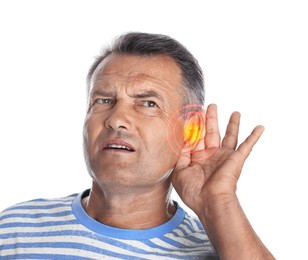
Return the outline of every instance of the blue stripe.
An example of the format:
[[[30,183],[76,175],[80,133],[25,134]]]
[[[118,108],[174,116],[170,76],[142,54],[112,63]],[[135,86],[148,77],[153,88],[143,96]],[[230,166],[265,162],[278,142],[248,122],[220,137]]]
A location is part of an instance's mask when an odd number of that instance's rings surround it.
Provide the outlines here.
[[[183,222],[181,226],[183,225],[189,229],[190,233],[195,233],[196,231],[193,227],[192,223],[187,219],[184,221]]]
[[[37,228],[39,227],[56,226],[62,225],[79,224],[76,220],[70,220],[66,221],[49,221],[38,223],[31,223],[21,222],[17,222],[2,224],[1,223],[0,228],[6,228],[23,227],[33,227]]]
[[[178,234],[178,233],[175,232],[177,231],[172,231],[171,234],[176,237],[180,238],[184,236]]]
[[[184,236],[186,236],[190,234],[190,233],[187,232],[182,226],[182,225],[178,227],[177,230],[181,230],[179,231],[183,232]]]
[[[4,245],[0,247],[0,251],[3,250],[7,250],[16,248],[44,248],[63,249],[67,249],[67,248],[83,250],[92,252],[100,254],[107,256],[118,257],[116,258],[127,259],[133,259],[144,260],[147,258],[134,257],[127,255],[122,254],[111,251],[96,247],[85,244],[70,242],[51,242],[53,243],[47,242],[40,242],[38,243],[22,243],[10,244]]]
[[[186,246],[181,248],[175,248],[175,249],[167,247],[161,246],[151,241],[147,241],[145,244],[149,246],[151,248],[160,249],[166,252],[168,252],[169,253],[165,255],[167,256],[174,257],[178,259],[181,258],[183,258],[183,253],[184,254],[190,253],[192,252],[197,254],[198,253],[206,252],[206,248],[197,249],[193,247]],[[172,253],[174,252],[181,252],[182,254],[182,255],[176,255]],[[191,259],[196,256],[190,255],[190,258],[188,259]],[[186,257],[188,257],[187,254]]]
[[[177,241],[173,240],[170,238],[163,236],[165,237],[161,237],[161,240],[164,241],[164,242],[176,247],[181,248],[186,247],[188,246],[184,244]]]
[[[204,239],[197,238],[196,236],[192,235],[191,236],[187,236],[184,238],[190,241],[200,245],[200,244],[204,244],[208,242],[209,241],[207,237],[205,236],[204,235]]]
[[[199,230],[204,230],[204,228],[200,220],[189,216],[188,216],[184,219],[186,220],[182,223],[188,222],[191,226],[193,228],[195,224]],[[195,229],[194,231],[196,231]]]
[[[185,234],[185,231],[183,235],[181,234],[179,234],[175,231],[177,230],[173,231],[171,233],[173,236],[181,239],[182,238],[184,238],[191,235],[192,234],[187,234],[189,235]],[[176,229],[178,230],[180,229]]]
[[[0,220],[6,219],[9,218],[32,218],[34,219],[44,217],[58,217],[72,215],[72,212],[70,211],[60,211],[62,212],[48,213],[35,213],[31,214],[27,213],[17,213],[7,214],[0,218]]]
[[[204,228],[200,220],[198,219],[197,219],[190,217],[185,218],[192,223],[193,221],[195,225],[196,223],[197,227],[201,230],[204,230]]]
[[[150,240],[146,240],[148,241],[145,241],[145,244],[151,248],[153,248],[160,249],[165,251],[166,249],[166,247],[161,246],[155,243]],[[168,249],[169,251],[169,248]]]
[[[209,240],[205,233],[201,231],[199,232],[194,232],[188,235],[183,237],[184,236],[178,235],[174,230],[171,234],[181,239],[183,238],[194,243],[199,244],[205,244],[209,242]],[[201,234],[203,237],[203,239],[196,237],[195,234]]]

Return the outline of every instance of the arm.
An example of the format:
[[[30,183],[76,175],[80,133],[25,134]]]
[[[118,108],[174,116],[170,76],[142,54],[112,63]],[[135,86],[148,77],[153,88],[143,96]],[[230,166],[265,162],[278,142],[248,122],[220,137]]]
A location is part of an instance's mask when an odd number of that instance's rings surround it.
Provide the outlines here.
[[[201,221],[212,243],[221,259],[275,259],[264,245],[254,231],[243,211],[236,195],[236,186],[244,163],[253,147],[261,135],[264,129],[262,126],[257,126],[253,131],[241,145],[237,147],[237,143],[240,119],[240,113],[234,112],[231,116],[227,128],[225,136],[221,142],[218,128],[217,115],[217,110],[215,105],[210,105],[207,110],[206,119],[206,135],[202,141],[205,152],[210,154],[215,151],[210,157],[202,160],[193,160],[196,154],[192,154],[188,151],[183,150],[182,155],[178,161],[173,174],[172,179],[173,185],[181,198],[197,215]],[[199,157],[201,153],[197,153]]]

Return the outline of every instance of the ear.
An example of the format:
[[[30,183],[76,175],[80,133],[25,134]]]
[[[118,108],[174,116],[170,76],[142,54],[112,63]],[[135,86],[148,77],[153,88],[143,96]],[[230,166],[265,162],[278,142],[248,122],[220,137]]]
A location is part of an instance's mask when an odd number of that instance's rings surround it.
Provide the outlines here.
[[[185,120],[183,132],[185,146],[190,148],[190,150],[193,150],[197,145],[200,139],[203,135],[205,126],[204,120],[202,116],[202,113],[196,112],[190,114],[188,118]]]

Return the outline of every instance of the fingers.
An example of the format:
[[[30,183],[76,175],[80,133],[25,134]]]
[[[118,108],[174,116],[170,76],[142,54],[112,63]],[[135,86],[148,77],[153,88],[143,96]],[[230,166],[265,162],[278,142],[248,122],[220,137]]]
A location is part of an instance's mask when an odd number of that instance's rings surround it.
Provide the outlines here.
[[[206,114],[206,130],[205,143],[205,147],[216,147],[220,145],[220,136],[218,124],[217,111],[217,106],[214,104],[212,104],[208,106]]]
[[[235,150],[237,146],[239,130],[240,120],[240,113],[238,112],[233,112],[231,116],[227,126],[225,136],[222,141],[222,147],[225,147],[230,149]]]
[[[249,155],[252,149],[259,139],[262,134],[264,130],[264,127],[260,125],[256,127],[255,127],[251,134],[247,137],[245,141],[238,147],[237,151],[240,152],[240,153],[243,158],[243,160],[247,160],[246,159]]]

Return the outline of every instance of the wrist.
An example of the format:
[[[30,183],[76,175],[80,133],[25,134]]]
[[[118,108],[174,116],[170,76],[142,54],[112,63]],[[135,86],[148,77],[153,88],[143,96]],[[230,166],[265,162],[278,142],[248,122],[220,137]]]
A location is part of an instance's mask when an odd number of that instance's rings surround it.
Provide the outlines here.
[[[223,211],[231,207],[231,208],[239,203],[237,195],[235,193],[229,194],[230,193],[227,193],[223,194],[215,194],[204,196],[204,198],[201,203],[198,204],[200,205],[197,210],[196,214],[207,214],[211,212],[218,212]]]
[[[241,210],[241,206],[240,205],[237,197],[236,194],[219,194],[221,195],[209,196],[203,201],[201,206],[195,211],[196,214],[202,222],[207,224],[212,225],[216,222],[221,220],[221,218],[225,219],[231,212]]]

